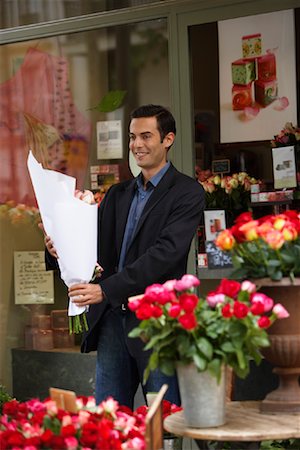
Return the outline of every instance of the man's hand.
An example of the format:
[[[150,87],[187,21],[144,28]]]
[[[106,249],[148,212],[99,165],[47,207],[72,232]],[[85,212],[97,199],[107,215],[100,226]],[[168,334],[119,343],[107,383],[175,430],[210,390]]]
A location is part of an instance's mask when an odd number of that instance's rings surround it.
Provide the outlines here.
[[[58,259],[58,255],[52,241],[50,236],[46,235],[46,233],[44,227],[42,223],[39,223],[38,226],[43,232],[44,234],[44,242],[47,249],[51,256],[57,259]]]
[[[84,306],[101,303],[104,298],[103,292],[99,284],[83,283],[79,283],[81,284],[76,284],[71,286],[68,291],[71,301],[77,306]]]

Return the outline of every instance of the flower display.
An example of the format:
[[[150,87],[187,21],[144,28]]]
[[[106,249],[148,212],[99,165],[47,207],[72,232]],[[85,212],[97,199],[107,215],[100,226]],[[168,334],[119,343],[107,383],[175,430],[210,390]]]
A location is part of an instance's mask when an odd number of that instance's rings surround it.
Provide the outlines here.
[[[81,396],[76,399],[78,413],[72,413],[58,408],[55,402],[48,399],[44,401],[33,399],[23,403],[13,400],[5,403],[3,407],[3,414],[0,418],[0,450],[17,449],[35,450],[42,449],[58,449],[78,450],[82,449],[123,450],[128,449],[135,450],[145,450],[145,414],[137,410],[133,412],[127,407],[121,406],[111,397],[96,406],[94,397],[85,397]]]
[[[240,282],[232,280],[223,279],[217,288],[202,299],[196,295],[195,290],[200,283],[198,279],[192,275],[185,275],[179,280],[170,280],[163,284],[155,284],[148,287],[143,295],[129,299],[128,309],[135,312],[136,316],[140,321],[139,325],[129,333],[129,337],[141,337],[145,343],[145,350],[152,350],[148,365],[145,371],[144,378],[148,378],[150,371],[158,368],[167,375],[172,375],[175,371],[178,364],[187,365],[194,362],[199,371],[209,370],[219,380],[222,365],[229,365],[239,377],[245,377],[249,372],[249,362],[253,359],[258,365],[261,360],[260,348],[268,346],[269,341],[266,329],[278,318],[288,317],[288,313],[280,304],[274,305],[274,301],[265,295],[257,292],[256,285],[249,281]]]
[[[300,143],[300,128],[296,126],[294,126],[291,122],[287,122],[284,127],[280,132],[279,134],[275,135],[273,139],[271,141],[271,145],[272,147],[293,146]]]
[[[221,250],[231,252],[233,263],[235,270],[231,276],[238,279],[249,278],[258,278],[269,277],[273,280],[281,280],[282,277],[289,276],[292,282],[294,277],[300,275],[300,215],[297,211],[289,210],[284,213],[276,215],[266,215],[254,221],[252,213],[243,213],[236,220],[233,226],[225,230],[221,231],[216,240],[216,244]]]
[[[206,209],[217,208],[224,209],[228,211],[241,210],[248,210],[249,208],[251,197],[250,193],[252,184],[257,184],[261,181],[249,176],[246,172],[241,172],[239,173],[235,173],[231,175],[221,177],[218,175],[213,175],[201,182],[206,194]]]
[[[0,217],[7,217],[13,225],[24,224],[34,224],[34,225],[38,224],[41,220],[40,216],[39,211],[36,207],[23,204],[16,204],[12,199],[3,204],[0,204]]]

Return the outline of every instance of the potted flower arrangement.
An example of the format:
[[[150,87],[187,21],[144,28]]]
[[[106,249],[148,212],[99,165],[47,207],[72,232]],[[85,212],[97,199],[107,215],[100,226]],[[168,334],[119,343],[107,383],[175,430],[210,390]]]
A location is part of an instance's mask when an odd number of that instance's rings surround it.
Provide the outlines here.
[[[192,275],[184,275],[181,280],[172,280],[162,284],[155,284],[147,288],[144,295],[130,299],[128,308],[135,313],[140,322],[138,326],[130,332],[129,337],[140,337],[146,342],[145,349],[151,349],[152,353],[145,374],[146,380],[150,371],[158,368],[168,376],[177,371],[184,412],[189,426],[216,426],[224,423],[225,389],[225,366],[231,367],[238,376],[245,377],[249,371],[249,362],[253,359],[258,365],[261,360],[260,349],[269,345],[268,335],[266,329],[278,318],[288,317],[288,312],[279,304],[275,305],[271,298],[256,291],[255,283],[247,281],[241,282],[223,279],[215,291],[211,292],[203,300],[194,292],[200,281]],[[205,381],[193,381],[195,375],[205,375]],[[194,409],[204,405],[203,412]],[[210,416],[209,412],[213,406],[217,407]],[[202,389],[201,393],[196,389]]]
[[[230,276],[241,279],[247,278],[255,279],[262,292],[283,304],[291,316],[285,321],[276,323],[269,328],[269,335],[271,346],[263,352],[265,357],[276,367],[276,372],[279,376],[279,387],[267,395],[262,404],[262,411],[281,412],[300,412],[300,390],[298,380],[300,373],[300,331],[299,327],[300,319],[300,216],[299,212],[291,210],[284,213],[264,216],[255,220],[251,213],[245,213],[239,216],[232,227],[221,232],[216,239],[216,244],[221,250],[230,252],[235,270]]]

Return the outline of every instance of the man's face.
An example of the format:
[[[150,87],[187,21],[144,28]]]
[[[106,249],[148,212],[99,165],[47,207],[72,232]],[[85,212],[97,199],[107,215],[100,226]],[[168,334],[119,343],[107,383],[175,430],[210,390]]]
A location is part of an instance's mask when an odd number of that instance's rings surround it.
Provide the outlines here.
[[[147,117],[143,118],[136,118],[132,119],[129,129],[129,147],[135,158],[137,164],[143,171],[156,173],[166,164],[168,147],[173,143],[175,137],[173,133],[168,133],[161,143],[160,133],[157,128],[157,121],[156,117]]]

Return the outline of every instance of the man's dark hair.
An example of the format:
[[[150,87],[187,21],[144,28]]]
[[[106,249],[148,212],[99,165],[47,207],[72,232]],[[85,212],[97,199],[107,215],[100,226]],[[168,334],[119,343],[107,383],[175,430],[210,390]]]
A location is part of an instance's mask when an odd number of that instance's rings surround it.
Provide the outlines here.
[[[158,130],[161,138],[161,143],[165,136],[170,132],[176,133],[176,125],[175,120],[173,116],[170,111],[163,107],[159,105],[147,104],[149,105],[144,105],[139,107],[132,111],[130,118],[131,120],[135,118],[156,117],[157,121]]]

